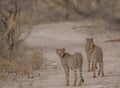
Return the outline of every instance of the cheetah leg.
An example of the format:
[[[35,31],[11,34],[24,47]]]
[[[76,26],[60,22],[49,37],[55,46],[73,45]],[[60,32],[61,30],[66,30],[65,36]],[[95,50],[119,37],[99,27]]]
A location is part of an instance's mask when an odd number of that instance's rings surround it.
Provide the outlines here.
[[[75,78],[73,82],[73,86],[76,86],[77,78],[77,70],[75,68],[74,73]]]
[[[87,55],[88,63],[88,72],[90,72],[90,69],[91,59],[90,55]]]
[[[98,76],[100,76],[102,71],[102,65],[99,61],[99,67]]]
[[[96,78],[96,62],[93,62],[93,78]]]
[[[91,57],[92,61],[91,71],[95,70],[94,69],[93,65],[94,65],[93,59]]]
[[[88,61],[88,72],[90,72],[90,62],[92,61]]]
[[[104,74],[103,64],[103,62],[101,66],[102,70],[102,77],[106,76]]]
[[[66,86],[69,86],[69,67],[68,69],[65,65],[64,68],[64,69],[66,77]]]

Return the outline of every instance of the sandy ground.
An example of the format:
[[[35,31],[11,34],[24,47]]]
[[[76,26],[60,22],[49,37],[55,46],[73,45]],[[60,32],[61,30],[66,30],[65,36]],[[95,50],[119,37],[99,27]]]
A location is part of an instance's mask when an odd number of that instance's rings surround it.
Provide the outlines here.
[[[26,77],[17,77],[11,76],[7,78],[3,81],[0,81],[0,88],[80,88],[79,86],[72,86],[72,81],[74,77],[71,70],[70,79],[70,86],[64,86],[65,84],[65,77],[64,73],[59,57],[56,55],[55,50],[57,48],[66,48],[66,51],[72,54],[74,54],[76,52],[80,52],[82,53],[84,58],[83,71],[83,75],[85,82],[81,87],[82,88],[120,88],[120,42],[109,42],[107,43],[103,41],[107,41],[105,40],[120,38],[120,33],[116,32],[113,32],[105,31],[105,25],[99,24],[98,29],[100,30],[96,30],[96,25],[92,26],[92,28],[90,24],[86,24],[81,22],[77,23],[78,22],[65,22],[61,23],[56,23],[44,25],[40,25],[34,26],[30,36],[29,37],[26,41],[26,42],[29,47],[33,47],[37,48],[42,47],[46,61],[47,68],[43,70],[39,70],[34,72],[33,76],[35,77],[31,79],[29,79]],[[85,47],[86,38],[88,38],[89,37],[93,37],[95,42],[97,45],[102,47],[104,52],[104,65],[105,77],[102,77],[92,78],[92,72],[87,72],[87,60],[84,47]],[[54,68],[50,65],[54,62],[57,63],[57,68]],[[37,75],[40,74],[40,76]]]

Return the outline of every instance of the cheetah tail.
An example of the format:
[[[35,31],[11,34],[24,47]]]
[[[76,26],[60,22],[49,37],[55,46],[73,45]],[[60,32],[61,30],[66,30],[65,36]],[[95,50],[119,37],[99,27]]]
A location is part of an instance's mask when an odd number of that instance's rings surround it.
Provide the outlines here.
[[[84,83],[84,79],[82,77],[81,81],[82,79],[82,83]]]

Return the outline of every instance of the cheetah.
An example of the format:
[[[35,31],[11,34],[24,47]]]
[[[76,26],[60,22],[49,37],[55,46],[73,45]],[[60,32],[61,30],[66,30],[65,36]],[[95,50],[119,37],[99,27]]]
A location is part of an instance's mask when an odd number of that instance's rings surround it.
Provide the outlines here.
[[[93,78],[96,78],[96,73],[97,63],[99,63],[99,67],[98,76],[102,73],[102,77],[104,77],[104,73],[103,64],[103,51],[101,47],[99,47],[96,45],[95,44],[93,40],[93,38],[89,38],[91,39],[85,39],[87,40],[86,47],[86,51],[88,59],[88,71],[90,71],[90,63],[92,58],[92,69],[91,69],[93,72]]]
[[[73,82],[73,86],[76,86],[77,78],[78,80],[77,75],[77,69],[79,69],[80,73],[80,80],[78,86],[81,86],[82,83],[84,83],[84,80],[82,76],[82,71],[83,57],[81,53],[76,53],[73,55],[68,54],[70,53],[66,53],[64,48],[60,49],[56,49],[56,54],[60,57],[62,65],[63,66],[66,77],[66,86],[69,86],[69,71],[72,70],[74,71],[74,77],[75,77]]]
[[[93,44],[94,46],[93,38],[87,38],[86,40],[85,51],[87,55],[88,65],[88,72],[92,71],[93,69],[93,64],[91,60],[93,60],[91,58],[93,51]]]
[[[102,77],[104,77],[104,73],[103,64],[103,52],[102,48],[95,45],[93,47],[92,60],[93,58],[93,78],[96,78],[96,71],[97,63],[99,63],[99,67],[98,76],[102,73]]]

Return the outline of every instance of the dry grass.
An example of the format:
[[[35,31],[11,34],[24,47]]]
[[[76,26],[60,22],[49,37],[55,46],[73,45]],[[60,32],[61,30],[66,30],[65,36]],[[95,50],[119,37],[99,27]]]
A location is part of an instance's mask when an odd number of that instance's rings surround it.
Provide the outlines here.
[[[34,70],[35,70],[39,69],[43,62],[43,52],[40,50],[35,50],[31,55],[32,68]]]
[[[4,78],[5,77],[11,73],[16,73],[16,75],[27,75],[28,76],[32,74],[33,70],[38,70],[42,64],[43,62],[43,58],[44,58],[43,54],[41,50],[37,49],[38,50],[31,50],[33,51],[25,50],[24,49],[23,56],[22,57],[16,60],[11,61],[9,60],[5,60],[1,58],[0,61],[0,78]]]

